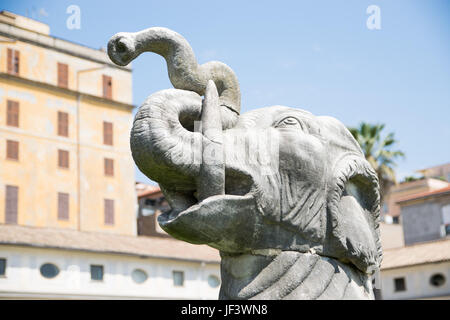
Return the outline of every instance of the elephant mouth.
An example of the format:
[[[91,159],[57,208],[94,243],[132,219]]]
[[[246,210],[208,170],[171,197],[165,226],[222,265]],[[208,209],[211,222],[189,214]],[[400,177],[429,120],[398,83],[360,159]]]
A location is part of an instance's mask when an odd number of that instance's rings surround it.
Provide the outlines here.
[[[254,199],[253,195],[247,194],[242,196],[238,195],[224,194],[226,195],[219,195],[211,196],[181,211],[177,210],[171,210],[161,214],[158,218],[158,221],[162,228],[169,227],[173,224],[177,224],[177,220],[182,219],[188,215],[201,215],[210,214],[214,215],[217,211],[224,210],[227,206],[234,205],[232,206],[238,205],[239,201],[246,202]]]
[[[172,210],[163,213],[157,218],[161,228],[176,238],[196,244],[203,244],[220,243],[222,239],[238,227],[246,224],[246,219],[242,218],[249,212],[255,212],[256,204],[253,181],[249,175],[244,175],[240,172],[232,171],[233,172],[225,177],[225,190],[224,194],[211,195],[203,199],[197,199],[199,193],[192,191],[188,193],[174,192],[166,189],[165,193],[168,198],[172,197]]]
[[[176,238],[193,243],[221,243],[231,234],[236,232],[236,228],[250,223],[241,217],[247,212],[255,212],[254,190],[256,187],[251,174],[239,164],[233,165],[229,163],[225,165],[226,161],[219,98],[217,89],[213,81],[209,79],[205,92],[205,97],[202,104],[201,120],[202,126],[202,161],[198,170],[191,174],[190,182],[187,190],[177,190],[175,182],[174,189],[162,187],[164,193],[173,210],[158,216],[158,222],[165,231]]]

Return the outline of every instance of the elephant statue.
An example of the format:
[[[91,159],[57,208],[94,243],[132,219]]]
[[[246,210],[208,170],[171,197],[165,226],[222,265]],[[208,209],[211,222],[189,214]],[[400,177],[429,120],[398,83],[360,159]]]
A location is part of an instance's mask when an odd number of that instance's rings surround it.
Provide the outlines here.
[[[365,159],[361,148],[344,125],[332,117],[314,115],[301,109],[279,106],[266,107],[240,114],[240,90],[236,75],[228,65],[214,61],[199,65],[189,44],[180,34],[165,28],[154,27],[135,33],[117,33],[108,42],[108,56],[117,65],[126,65],[142,53],[149,51],[163,56],[167,62],[169,77],[175,89],[162,90],[149,96],[137,112],[134,120],[130,141],[133,159],[143,173],[159,184],[172,210],[157,217],[160,226],[175,238],[195,244],[206,244],[219,250],[221,258],[221,278],[220,299],[374,299],[372,280],[374,273],[378,271],[382,257],[379,229],[379,207],[380,199],[377,175]]]

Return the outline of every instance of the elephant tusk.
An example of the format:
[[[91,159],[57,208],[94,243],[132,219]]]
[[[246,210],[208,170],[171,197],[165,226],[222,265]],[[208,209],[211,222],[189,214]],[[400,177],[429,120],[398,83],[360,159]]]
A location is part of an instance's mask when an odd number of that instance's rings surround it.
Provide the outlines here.
[[[197,188],[199,201],[214,195],[221,195],[225,193],[225,171],[222,127],[221,116],[218,92],[213,80],[209,80],[206,87],[204,100],[202,106],[201,125],[203,137],[202,156],[202,162],[200,166],[200,171],[197,183]]]

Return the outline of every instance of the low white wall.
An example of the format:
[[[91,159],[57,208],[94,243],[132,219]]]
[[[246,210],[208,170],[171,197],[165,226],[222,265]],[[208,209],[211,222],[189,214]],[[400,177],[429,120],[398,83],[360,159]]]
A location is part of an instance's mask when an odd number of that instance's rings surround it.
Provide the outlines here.
[[[0,298],[51,298],[116,299],[218,299],[219,287],[213,288],[208,284],[208,277],[215,274],[220,280],[220,265],[207,263],[153,258],[142,258],[133,256],[52,249],[0,245],[0,258],[7,258],[6,275],[0,278]],[[46,279],[39,273],[40,266],[45,263],[52,263],[59,267],[60,273],[53,279]],[[90,264],[104,265],[104,281],[91,281],[90,270]],[[148,279],[142,284],[135,283],[131,278],[131,274],[134,269],[142,269],[147,273]],[[184,271],[184,287],[173,286],[172,271]]]
[[[441,263],[433,263],[394,269],[382,270],[381,273],[381,293],[383,299],[416,299],[442,297],[450,296],[450,262],[443,262]],[[445,283],[442,286],[438,287],[433,286],[430,282],[430,278],[437,273],[443,274],[446,279]],[[394,279],[405,277],[406,290],[404,291],[395,292]]]

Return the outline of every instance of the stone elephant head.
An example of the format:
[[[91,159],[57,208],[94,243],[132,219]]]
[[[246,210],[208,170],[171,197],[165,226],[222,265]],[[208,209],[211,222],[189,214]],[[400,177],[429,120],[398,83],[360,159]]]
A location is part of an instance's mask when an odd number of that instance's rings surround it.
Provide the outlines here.
[[[176,238],[196,244],[207,244],[228,255],[255,254],[272,250],[284,251],[311,252],[352,265],[366,275],[379,267],[381,260],[381,248],[379,236],[379,197],[377,176],[365,158],[358,144],[344,125],[334,118],[314,115],[301,109],[279,106],[266,107],[240,114],[240,93],[238,81],[233,71],[223,63],[214,62],[198,65],[191,47],[181,35],[164,28],[151,28],[137,33],[120,33],[112,37],[108,45],[108,54],[115,64],[125,65],[145,51],[158,53],[166,59],[170,79],[175,88],[161,91],[149,96],[136,114],[131,134],[131,149],[134,160],[142,172],[159,183],[172,209],[158,218],[161,227]]]

